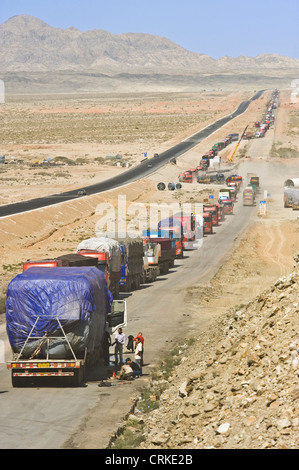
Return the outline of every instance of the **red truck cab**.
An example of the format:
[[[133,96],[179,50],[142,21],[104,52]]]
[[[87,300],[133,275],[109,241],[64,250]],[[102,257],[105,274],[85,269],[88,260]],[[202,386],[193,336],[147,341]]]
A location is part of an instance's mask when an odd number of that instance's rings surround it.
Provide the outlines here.
[[[203,234],[212,234],[213,232],[212,216],[211,213],[207,212],[204,212],[200,214],[203,218]]]
[[[188,248],[189,241],[190,242],[194,242],[195,240],[195,220],[194,215],[174,215],[173,217],[181,222],[182,233],[183,239],[183,247],[184,249]]]
[[[203,211],[211,213],[212,219],[212,224],[213,226],[217,226],[219,221],[218,216],[218,209],[217,205],[204,205],[203,207]]]
[[[222,202],[224,210],[224,214],[229,215],[229,214],[233,214],[233,207],[234,205],[232,200],[223,200]]]

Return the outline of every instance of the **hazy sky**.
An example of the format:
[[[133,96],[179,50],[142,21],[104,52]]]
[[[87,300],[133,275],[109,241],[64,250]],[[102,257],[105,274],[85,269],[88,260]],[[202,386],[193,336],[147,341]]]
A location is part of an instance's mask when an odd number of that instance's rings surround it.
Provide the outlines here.
[[[73,26],[83,31],[94,29],[103,29],[114,34],[133,32],[147,33],[166,37],[190,51],[207,54],[216,59],[226,55],[236,57],[240,55],[254,56],[264,53],[275,53],[299,59],[299,0],[148,0],[0,0],[0,24],[15,15],[27,14],[37,17],[54,27],[67,28]]]

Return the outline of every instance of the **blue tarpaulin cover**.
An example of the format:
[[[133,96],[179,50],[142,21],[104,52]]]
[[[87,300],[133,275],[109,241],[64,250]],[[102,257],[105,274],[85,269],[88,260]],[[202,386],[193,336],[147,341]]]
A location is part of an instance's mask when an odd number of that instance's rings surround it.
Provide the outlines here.
[[[92,353],[94,349],[100,347],[103,340],[107,315],[110,310],[111,296],[104,275],[95,267],[59,267],[55,268],[41,267],[31,267],[14,278],[8,285],[6,307],[6,318],[7,332],[13,352],[20,352],[38,317],[40,317],[32,334],[32,340],[29,341],[21,357],[29,357],[36,349],[41,341],[33,338],[45,336],[63,336],[57,320],[58,317],[75,353],[81,353],[86,347],[88,352]],[[70,357],[70,351],[66,341],[52,339],[50,343],[50,358]],[[41,354],[46,354],[44,347]]]

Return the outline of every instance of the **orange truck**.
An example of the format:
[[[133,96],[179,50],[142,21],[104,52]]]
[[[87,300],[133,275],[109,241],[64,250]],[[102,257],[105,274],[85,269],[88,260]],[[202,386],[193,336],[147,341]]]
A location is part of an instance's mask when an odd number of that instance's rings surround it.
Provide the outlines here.
[[[122,255],[120,243],[114,239],[103,237],[96,237],[84,240],[78,245],[76,253],[85,256],[91,257],[97,259],[97,266],[104,274],[108,287],[114,298],[118,298],[119,294],[119,282],[121,279],[121,275]]]
[[[193,247],[193,243],[195,240],[195,216],[192,214],[188,214],[185,213],[181,214],[176,214],[172,217],[179,221],[181,225],[181,231],[183,239],[183,248],[186,249],[191,248]]]
[[[206,234],[211,234],[213,233],[212,214],[209,212],[206,211],[200,214],[203,218],[203,233]]]

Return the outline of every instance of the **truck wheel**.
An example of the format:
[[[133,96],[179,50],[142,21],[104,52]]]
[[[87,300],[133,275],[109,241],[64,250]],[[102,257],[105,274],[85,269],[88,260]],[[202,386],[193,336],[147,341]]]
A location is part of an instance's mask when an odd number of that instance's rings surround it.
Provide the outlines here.
[[[79,369],[76,369],[75,368],[73,377],[71,379],[71,385],[74,387],[79,387],[83,381],[83,379],[84,373],[83,368],[80,367]]]
[[[128,279],[127,277],[126,284],[126,292],[132,291],[131,290],[131,279]]]
[[[138,275],[136,275],[135,280],[135,288],[137,291],[140,287],[140,276]]]

